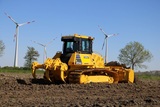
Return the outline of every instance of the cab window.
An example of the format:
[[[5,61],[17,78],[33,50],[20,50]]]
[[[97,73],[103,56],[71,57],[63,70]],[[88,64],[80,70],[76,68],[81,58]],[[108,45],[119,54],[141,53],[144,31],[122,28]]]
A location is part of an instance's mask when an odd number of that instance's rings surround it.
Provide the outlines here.
[[[73,48],[74,50],[73,46],[73,42],[67,42],[66,45],[66,52],[73,52],[74,51]]]
[[[87,40],[82,40],[82,51],[87,52],[89,51],[89,41]]]

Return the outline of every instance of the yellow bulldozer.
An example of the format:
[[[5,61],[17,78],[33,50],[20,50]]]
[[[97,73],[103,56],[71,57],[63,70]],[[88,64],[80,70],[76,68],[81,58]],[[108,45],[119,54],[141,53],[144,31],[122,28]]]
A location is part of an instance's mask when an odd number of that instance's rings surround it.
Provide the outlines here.
[[[63,83],[76,83],[80,84],[93,83],[121,83],[119,82],[133,83],[134,81],[134,71],[119,64],[105,64],[103,58],[100,54],[94,53],[92,49],[92,45],[94,38],[89,36],[74,34],[75,35],[63,36],[61,38],[62,43],[63,41],[63,51],[61,52],[57,52],[53,58],[47,58],[44,63],[45,64],[40,64],[37,62],[33,62],[31,67],[32,69],[32,75],[35,79],[36,77],[36,70],[39,69],[45,69],[43,79],[44,77],[44,79],[56,84]]]

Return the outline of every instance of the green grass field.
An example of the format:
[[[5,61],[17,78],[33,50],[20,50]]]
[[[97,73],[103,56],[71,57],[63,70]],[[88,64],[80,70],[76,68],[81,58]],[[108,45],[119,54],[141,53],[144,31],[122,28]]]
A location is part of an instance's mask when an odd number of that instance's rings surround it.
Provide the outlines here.
[[[0,68],[0,73],[32,73],[31,69],[27,68],[22,68],[24,67],[20,68],[6,67],[2,67],[4,68]],[[44,73],[44,71],[40,70],[36,70],[36,73]]]
[[[135,73],[136,76],[140,79],[153,80],[160,80],[160,75],[153,74],[149,74],[145,72],[143,73]]]

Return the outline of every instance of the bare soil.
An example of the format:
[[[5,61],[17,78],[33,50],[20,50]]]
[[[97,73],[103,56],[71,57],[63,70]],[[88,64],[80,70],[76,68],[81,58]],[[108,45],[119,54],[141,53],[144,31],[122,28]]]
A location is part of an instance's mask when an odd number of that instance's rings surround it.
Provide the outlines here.
[[[19,106],[28,107],[32,106],[32,107],[36,106],[51,107],[49,106],[56,107],[125,107],[123,106],[132,107],[160,107],[160,81],[156,81],[140,80],[137,82],[132,84],[130,83],[108,84],[102,83],[80,84],[61,84],[57,85],[53,84],[49,84],[42,79],[43,75],[38,75],[38,79],[36,80],[32,79],[32,78],[31,74],[26,74],[6,73],[0,73],[0,106],[4,106],[8,107],[13,106],[17,107]]]

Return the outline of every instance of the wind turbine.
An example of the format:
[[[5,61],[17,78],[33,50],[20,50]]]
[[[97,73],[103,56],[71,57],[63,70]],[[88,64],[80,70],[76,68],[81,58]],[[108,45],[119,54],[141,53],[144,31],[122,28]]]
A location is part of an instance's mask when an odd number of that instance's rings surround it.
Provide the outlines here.
[[[35,41],[31,41],[33,42],[43,47],[44,47],[43,62],[45,61],[46,58],[47,60],[47,54],[46,47],[53,42],[56,38],[52,39],[51,41],[46,44],[39,43]]]
[[[15,52],[14,63],[14,67],[17,67],[18,65],[18,39],[19,27],[24,25],[29,24],[33,22],[34,22],[36,21],[27,22],[20,24],[16,22],[13,18],[6,13],[5,14],[7,17],[8,15],[8,18],[12,20],[16,25],[16,32],[14,36],[15,40],[16,40],[15,47]]]
[[[103,33],[105,37],[104,40],[102,47],[102,51],[106,42],[105,56],[105,64],[107,64],[108,56],[108,39],[109,37],[119,35],[117,34],[113,34],[107,35],[100,26],[98,26]]]

